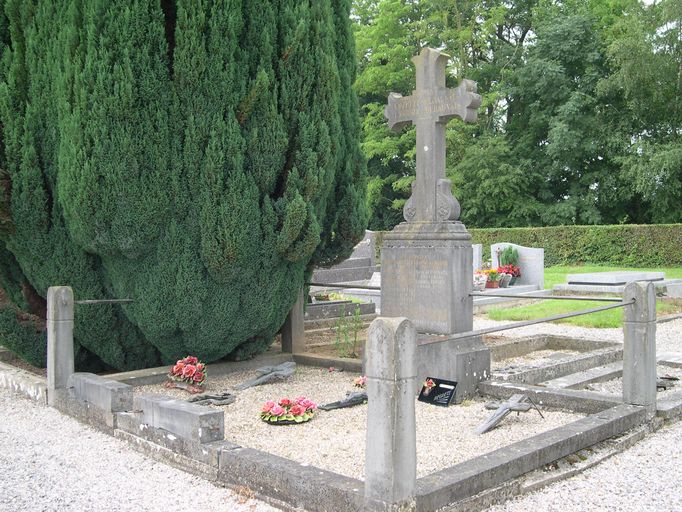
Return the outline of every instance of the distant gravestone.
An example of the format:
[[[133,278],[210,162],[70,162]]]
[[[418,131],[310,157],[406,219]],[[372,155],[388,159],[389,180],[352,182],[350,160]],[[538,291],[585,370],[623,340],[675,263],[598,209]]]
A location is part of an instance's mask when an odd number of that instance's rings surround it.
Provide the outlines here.
[[[544,289],[544,248],[538,248],[526,247],[510,243],[498,243],[491,245],[492,268],[497,268],[499,265],[499,259],[498,254],[507,247],[510,246],[516,249],[519,255],[519,266],[521,270],[521,276],[517,279],[516,284],[521,285],[535,285],[540,289]]]
[[[445,69],[448,56],[436,50],[425,48],[413,60],[416,70],[416,89],[408,98],[391,92],[385,112],[390,129],[398,130],[410,124],[416,125],[416,178],[412,186],[412,195],[405,205],[403,212],[405,221],[384,236],[382,248],[382,315],[393,317],[404,316],[412,321],[419,332],[443,334],[472,330],[473,301],[470,295],[473,277],[471,237],[462,223],[458,221],[460,210],[459,202],[452,196],[450,180],[445,179],[445,125],[451,119],[457,117],[467,122],[475,122],[482,97],[476,93],[476,83],[466,79],[455,89],[445,88]]]
[[[483,250],[482,248],[482,244],[472,244],[473,255],[472,268],[474,272],[477,270],[482,268],[482,254]]]

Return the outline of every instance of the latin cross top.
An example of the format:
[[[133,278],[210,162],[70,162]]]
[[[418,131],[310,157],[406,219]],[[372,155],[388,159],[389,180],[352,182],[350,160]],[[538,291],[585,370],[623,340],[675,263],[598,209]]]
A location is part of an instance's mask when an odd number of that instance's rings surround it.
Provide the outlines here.
[[[445,88],[445,69],[449,56],[436,50],[425,48],[413,60],[416,70],[416,88],[411,96],[405,97],[396,93],[390,93],[384,113],[390,128],[397,131],[411,123],[416,125],[417,137],[417,158],[416,179],[412,186],[412,195],[404,207],[404,216],[407,222],[435,222],[459,219],[459,202],[451,194],[450,181],[445,179],[445,124],[455,116],[466,122],[475,122],[477,118],[477,109],[481,103],[481,96],[476,93],[476,82],[464,79],[456,89]]]

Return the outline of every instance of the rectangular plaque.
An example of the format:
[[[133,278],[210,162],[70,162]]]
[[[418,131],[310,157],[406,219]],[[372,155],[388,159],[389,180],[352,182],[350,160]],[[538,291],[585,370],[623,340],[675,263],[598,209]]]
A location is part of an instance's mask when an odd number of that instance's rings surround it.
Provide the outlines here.
[[[427,377],[418,398],[419,401],[439,406],[448,407],[454,398],[457,382],[441,379],[431,377]],[[432,387],[428,386],[427,383],[433,383]]]

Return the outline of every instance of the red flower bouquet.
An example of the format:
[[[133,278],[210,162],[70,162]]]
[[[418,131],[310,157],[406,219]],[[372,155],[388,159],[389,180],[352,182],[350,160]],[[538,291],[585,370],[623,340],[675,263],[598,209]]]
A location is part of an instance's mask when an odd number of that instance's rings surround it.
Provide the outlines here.
[[[171,381],[186,383],[192,386],[201,387],[205,382],[207,375],[206,367],[204,363],[199,361],[197,357],[192,356],[188,356],[183,359],[179,360],[171,368],[168,376]]]

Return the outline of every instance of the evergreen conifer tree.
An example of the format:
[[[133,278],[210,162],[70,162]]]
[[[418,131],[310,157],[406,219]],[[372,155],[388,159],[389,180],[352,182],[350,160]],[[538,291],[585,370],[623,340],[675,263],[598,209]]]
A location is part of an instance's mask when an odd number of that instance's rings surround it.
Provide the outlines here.
[[[3,138],[0,214],[0,283],[5,294],[0,315],[0,340],[35,365],[44,363],[44,299],[49,285],[72,285],[77,298],[131,297],[135,302],[124,305],[77,306],[75,334],[79,366],[127,369],[168,362],[191,353],[209,362],[223,357],[246,358],[266,349],[283,322],[312,265],[332,263],[347,254],[365,230],[364,163],[360,154],[357,103],[351,88],[355,70],[348,1],[134,0],[6,0],[1,24],[0,118]]]

